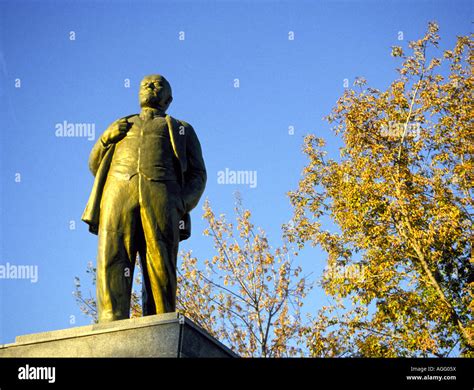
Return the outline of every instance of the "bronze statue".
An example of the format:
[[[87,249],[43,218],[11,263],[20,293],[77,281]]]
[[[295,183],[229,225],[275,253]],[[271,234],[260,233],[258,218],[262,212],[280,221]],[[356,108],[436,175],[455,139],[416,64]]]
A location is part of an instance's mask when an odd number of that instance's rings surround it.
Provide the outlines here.
[[[139,254],[143,276],[142,306],[144,315],[158,314],[175,311],[177,281],[176,270],[179,241],[186,239],[190,236],[190,220],[189,213],[198,203],[206,185],[206,171],[198,138],[192,126],[185,122],[165,114],[172,100],[171,86],[162,75],[151,75],[144,78],[140,86],[139,99],[142,112],[119,119],[110,125],[94,145],[89,158],[89,167],[95,177],[94,185],[82,219],[89,224],[89,231],[99,235],[97,269],[97,301],[99,322],[103,322],[129,318],[133,272],[137,253]]]

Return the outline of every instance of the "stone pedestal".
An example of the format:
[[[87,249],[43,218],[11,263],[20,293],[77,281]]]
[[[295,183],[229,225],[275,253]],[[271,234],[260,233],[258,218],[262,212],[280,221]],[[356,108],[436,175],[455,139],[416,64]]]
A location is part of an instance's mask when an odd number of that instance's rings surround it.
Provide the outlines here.
[[[239,357],[229,349],[202,329],[185,317],[177,313],[157,315],[111,322],[48,332],[18,336],[15,343],[0,346],[0,357]]]

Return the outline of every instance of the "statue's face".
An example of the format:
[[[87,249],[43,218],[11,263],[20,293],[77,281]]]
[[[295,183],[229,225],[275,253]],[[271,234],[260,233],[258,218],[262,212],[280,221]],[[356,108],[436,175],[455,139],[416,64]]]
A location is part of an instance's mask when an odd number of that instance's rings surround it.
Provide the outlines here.
[[[171,102],[171,92],[169,84],[162,76],[158,75],[151,75],[145,77],[142,81],[140,85],[139,95],[140,107],[147,107],[159,109],[165,111],[168,107]]]

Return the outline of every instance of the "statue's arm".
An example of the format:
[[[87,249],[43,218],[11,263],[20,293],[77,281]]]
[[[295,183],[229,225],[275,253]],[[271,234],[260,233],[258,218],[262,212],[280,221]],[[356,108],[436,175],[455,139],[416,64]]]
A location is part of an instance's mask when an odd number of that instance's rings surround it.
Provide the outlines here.
[[[103,133],[98,139],[93,147],[89,157],[89,168],[93,175],[95,176],[102,160],[106,152],[110,147],[110,144],[106,146],[102,140]]]
[[[93,175],[95,176],[100,166],[102,160],[110,146],[118,142],[125,137],[129,129],[133,125],[127,120],[137,114],[134,114],[121,118],[114,122],[108,127],[97,141],[94,146],[91,152],[89,159],[89,167]]]
[[[186,138],[186,147],[187,169],[184,175],[184,183],[182,195],[186,208],[187,212],[191,211],[198,203],[204,191],[207,179],[206,167],[203,159],[201,146],[197,136],[192,126],[183,121],[185,126]]]

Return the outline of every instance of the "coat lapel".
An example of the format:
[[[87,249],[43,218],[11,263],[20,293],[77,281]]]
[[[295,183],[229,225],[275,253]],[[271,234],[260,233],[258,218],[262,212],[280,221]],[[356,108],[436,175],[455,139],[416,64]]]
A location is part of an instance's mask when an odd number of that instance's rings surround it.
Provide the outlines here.
[[[182,174],[186,171],[187,167],[186,152],[186,146],[185,142],[186,138],[184,132],[182,135],[179,123],[175,119],[168,115],[166,115],[166,120],[168,127],[173,150],[180,163]]]

